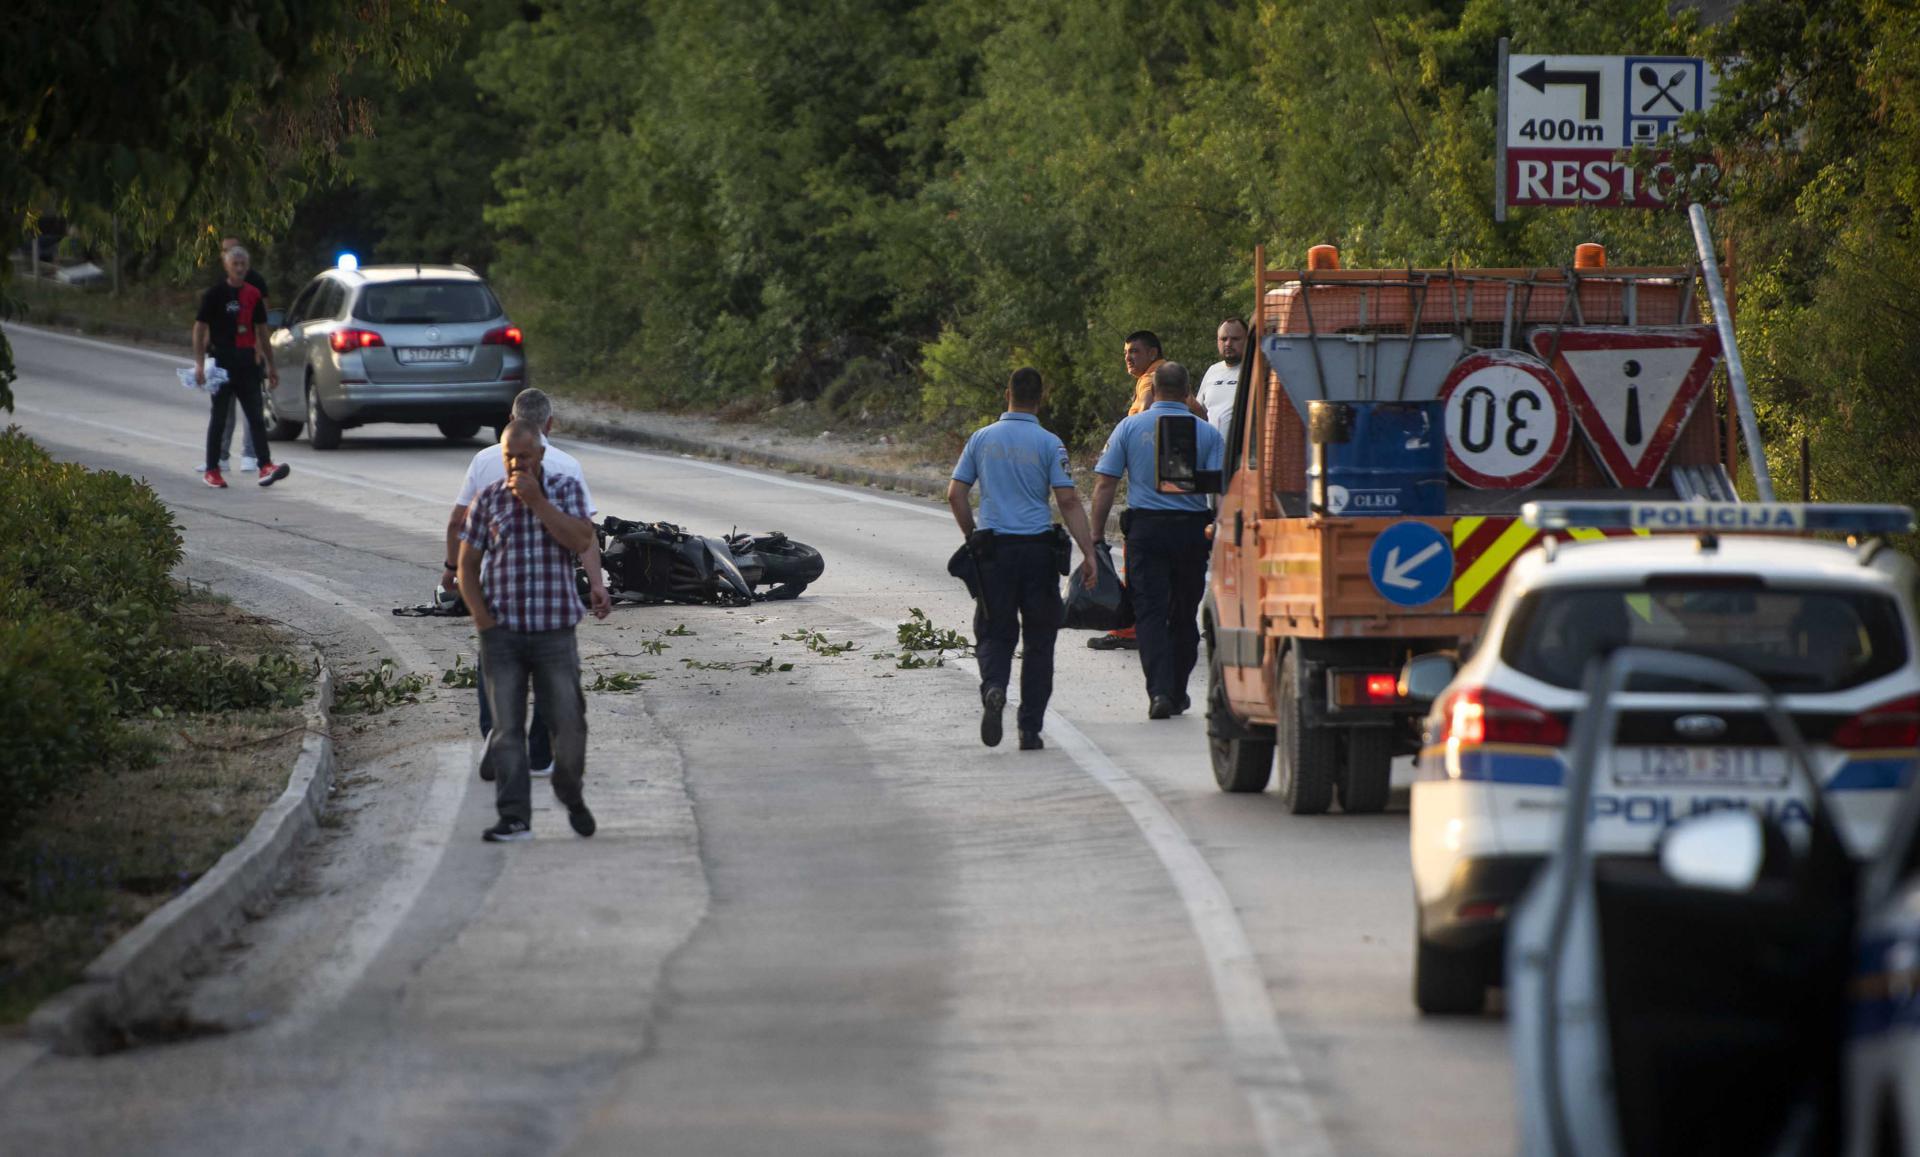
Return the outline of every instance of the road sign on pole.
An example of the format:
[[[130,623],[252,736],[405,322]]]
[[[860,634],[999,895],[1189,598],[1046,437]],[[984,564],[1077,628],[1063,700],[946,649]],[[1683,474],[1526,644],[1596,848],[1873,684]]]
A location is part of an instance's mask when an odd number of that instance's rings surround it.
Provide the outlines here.
[[[1544,361],[1515,351],[1481,351],[1459,360],[1441,386],[1449,472],[1469,486],[1491,489],[1521,489],[1533,486],[1549,475],[1560,462],[1570,440],[1572,421],[1566,394]]]
[[[1496,211],[1502,220],[1507,207],[1529,205],[1604,205],[1642,207],[1665,207],[1674,175],[1665,155],[1656,153],[1654,168],[1644,181],[1624,160],[1633,146],[1653,146],[1675,131],[1682,116],[1711,106],[1716,79],[1701,58],[1645,56],[1549,56],[1503,53],[1500,100],[1504,113],[1500,127]]]
[[[1539,328],[1530,336],[1534,349],[1548,361],[1565,387],[1575,415],[1598,460],[1617,485],[1628,488],[1651,487],[1664,466],[1679,431],[1701,397],[1721,350],[1718,334],[1709,326],[1664,328]]]
[[[1454,564],[1452,547],[1445,534],[1426,523],[1408,520],[1391,524],[1377,536],[1369,552],[1369,576],[1373,586],[1384,598],[1398,605],[1413,607],[1431,602],[1445,592],[1452,579]]]

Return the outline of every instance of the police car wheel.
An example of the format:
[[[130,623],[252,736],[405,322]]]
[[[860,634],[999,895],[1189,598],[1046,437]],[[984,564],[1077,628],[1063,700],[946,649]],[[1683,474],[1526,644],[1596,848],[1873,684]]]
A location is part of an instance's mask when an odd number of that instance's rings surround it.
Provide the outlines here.
[[[1482,971],[1480,953],[1445,948],[1429,943],[1423,936],[1417,936],[1413,983],[1415,1004],[1423,1015],[1477,1015],[1484,1009],[1488,980]]]
[[[1335,771],[1342,754],[1334,730],[1311,725],[1312,708],[1297,652],[1290,649],[1282,660],[1275,702],[1278,791],[1292,815],[1324,814],[1332,803]]]
[[[1208,726],[1210,755],[1215,779],[1220,790],[1230,793],[1256,793],[1264,791],[1272,775],[1275,745],[1270,729],[1251,727],[1234,718],[1227,703],[1217,667],[1210,662],[1208,670]]]
[[[1391,795],[1391,768],[1395,735],[1389,727],[1347,729],[1343,736],[1344,758],[1336,784],[1341,807],[1346,814],[1374,814],[1384,810]]]

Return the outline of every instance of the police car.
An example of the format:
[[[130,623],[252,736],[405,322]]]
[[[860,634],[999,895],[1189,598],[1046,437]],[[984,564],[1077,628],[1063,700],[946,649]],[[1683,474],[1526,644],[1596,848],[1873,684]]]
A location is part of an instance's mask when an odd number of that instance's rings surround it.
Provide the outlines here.
[[[1480,1011],[1487,987],[1499,983],[1506,918],[1556,838],[1569,729],[1587,699],[1581,684],[1590,658],[1626,644],[1691,652],[1731,662],[1764,678],[1802,730],[1827,798],[1856,857],[1870,856],[1882,840],[1920,743],[1920,657],[1915,656],[1914,563],[1873,540],[1826,541],[1788,536],[1813,530],[1858,535],[1912,531],[1914,514],[1905,507],[1711,503],[1532,503],[1522,516],[1536,528],[1681,532],[1543,544],[1515,562],[1476,648],[1456,673],[1443,655],[1416,658],[1401,675],[1404,693],[1433,695],[1411,795],[1411,851],[1416,894],[1415,1001],[1425,1014]],[[1755,701],[1686,684],[1630,686],[1615,735],[1605,752],[1591,818],[1593,847],[1603,855],[1650,856],[1666,826],[1689,815],[1718,808],[1755,808],[1792,832],[1807,823],[1806,804]]]

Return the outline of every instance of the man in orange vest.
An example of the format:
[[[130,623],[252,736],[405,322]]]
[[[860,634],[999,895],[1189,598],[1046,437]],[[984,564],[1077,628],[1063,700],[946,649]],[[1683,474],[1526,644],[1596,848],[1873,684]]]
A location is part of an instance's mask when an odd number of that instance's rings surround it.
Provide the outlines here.
[[[1153,404],[1155,370],[1164,363],[1161,341],[1154,332],[1142,329],[1126,335],[1123,353],[1126,371],[1135,377],[1136,386],[1128,415],[1138,414]],[[1134,626],[1127,626],[1087,640],[1087,647],[1098,650],[1138,650]],[[1203,420],[1207,417],[1206,409],[1190,394],[1186,400],[1187,407]],[[1104,527],[1094,527],[1095,535],[1104,534]]]

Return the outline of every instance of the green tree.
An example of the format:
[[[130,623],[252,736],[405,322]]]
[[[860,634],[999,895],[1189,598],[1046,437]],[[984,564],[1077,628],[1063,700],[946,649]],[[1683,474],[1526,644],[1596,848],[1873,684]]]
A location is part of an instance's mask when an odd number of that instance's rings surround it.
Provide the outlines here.
[[[450,45],[456,16],[434,0],[255,0],[237,5],[204,0],[20,0],[9,7],[8,40],[16,49],[0,72],[0,144],[10,161],[0,168],[0,226],[8,239],[31,235],[43,209],[80,221],[117,219],[124,244],[176,246],[186,260],[212,252],[220,231],[268,234],[282,227],[307,184],[331,176],[339,143],[364,126],[365,106],[344,95],[340,78],[355,68],[384,70],[404,79],[422,76]],[[0,336],[0,405],[11,410],[11,349]],[[0,266],[0,306],[5,306],[11,265]]]

